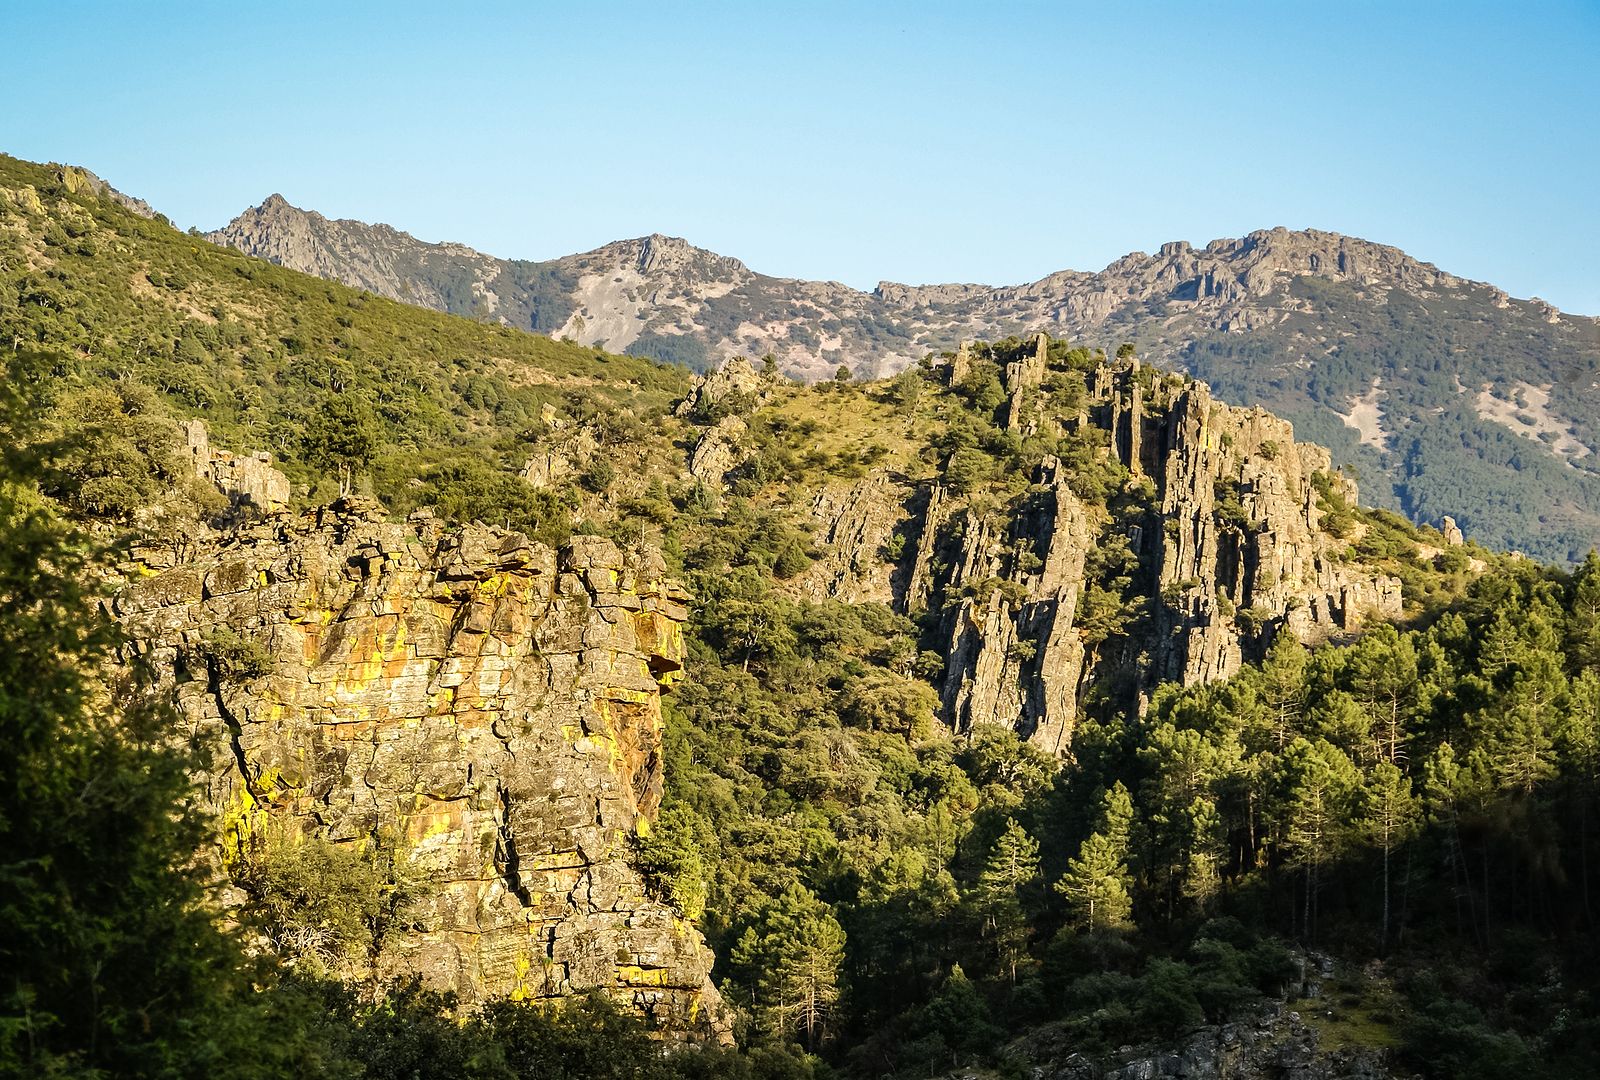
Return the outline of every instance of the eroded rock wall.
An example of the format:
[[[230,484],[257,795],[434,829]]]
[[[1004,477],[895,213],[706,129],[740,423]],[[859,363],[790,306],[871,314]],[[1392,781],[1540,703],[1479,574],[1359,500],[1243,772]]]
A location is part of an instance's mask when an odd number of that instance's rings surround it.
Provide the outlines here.
[[[1085,558],[1096,534],[1089,512],[1069,488],[1055,459],[1042,465],[1035,490],[1005,523],[965,513],[960,548],[963,555],[941,587],[931,591],[948,599],[938,634],[946,660],[941,693],[948,721],[959,731],[969,732],[981,724],[1003,724],[1051,753],[1064,753],[1070,744],[1084,672],[1085,645],[1074,620],[1085,581]]]
[[[370,967],[378,979],[415,973],[470,1000],[499,995],[547,999],[597,988],[682,1035],[717,1036],[726,1030],[719,998],[708,977],[711,958],[694,926],[649,895],[627,858],[631,837],[646,831],[661,799],[661,695],[681,673],[686,596],[651,552],[625,554],[607,539],[579,536],[558,552],[513,533],[475,526],[447,534],[426,517],[390,524],[376,508],[346,503],[297,518],[279,518],[221,538],[178,566],[149,553],[114,602],[137,648],[171,674],[170,693],[212,754],[204,789],[224,828],[224,861],[246,858],[269,828],[351,844],[391,843],[420,886],[403,931],[386,936]],[[271,656],[264,673],[230,677],[213,655],[220,632],[247,639]]]
[[[1229,677],[1283,632],[1311,644],[1356,633],[1368,617],[1397,618],[1402,612],[1399,580],[1345,558],[1347,544],[1323,532],[1315,477],[1320,474],[1354,501],[1354,485],[1334,475],[1327,450],[1295,442],[1291,424],[1265,412],[1218,404],[1203,383],[1157,373],[1131,358],[1087,371],[1082,398],[1057,407],[1049,397],[1049,340],[1041,335],[1003,368],[1007,394],[1000,419],[1017,433],[1093,431],[1095,440],[1127,470],[1126,494],[1148,502],[1143,512],[1117,517],[1076,497],[1065,465],[1047,457],[1025,494],[1000,507],[961,499],[936,480],[920,485],[882,475],[819,493],[812,507],[822,556],[800,585],[807,595],[884,601],[913,616],[925,614],[926,643],[946,659],[940,686],[945,718],[959,732],[994,723],[1012,729],[1052,753],[1066,753],[1088,688],[1097,678],[1116,677],[1118,702],[1140,709],[1146,693],[1161,682],[1199,683]],[[1097,565],[1096,550],[1115,545],[1132,551],[1131,595],[1108,599],[1105,565]],[[1131,610],[1123,630],[1107,635],[1105,606],[1120,601]],[[1100,613],[1086,623],[1082,604],[1089,589],[1099,589]],[[945,374],[954,383],[972,360],[963,346]]]
[[[1097,373],[1097,391],[1128,413],[1137,442],[1123,444],[1124,464],[1142,466],[1159,479],[1161,525],[1157,558],[1158,632],[1169,640],[1151,674],[1157,681],[1176,680],[1188,684],[1230,677],[1277,632],[1288,632],[1309,645],[1357,632],[1367,618],[1397,619],[1403,611],[1399,580],[1337,556],[1347,546],[1322,532],[1314,476],[1319,473],[1348,486],[1347,496],[1354,501],[1354,484],[1333,477],[1329,454],[1323,447],[1295,442],[1291,424],[1262,410],[1228,407],[1213,400],[1203,382],[1156,381],[1153,408],[1141,408],[1137,365]]]

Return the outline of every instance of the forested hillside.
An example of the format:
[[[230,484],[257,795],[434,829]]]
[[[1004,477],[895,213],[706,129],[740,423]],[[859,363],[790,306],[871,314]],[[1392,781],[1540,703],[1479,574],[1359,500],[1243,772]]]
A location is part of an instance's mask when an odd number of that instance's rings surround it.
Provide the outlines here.
[[[4,390],[0,568],[0,769],[0,1072],[10,1075],[433,1077],[1107,1075],[1156,1075],[1169,1051],[1243,1075],[1304,1075],[1589,1076],[1600,1036],[1590,881],[1600,754],[1600,559],[1548,568],[1358,505],[1355,485],[1272,415],[1217,404],[1201,386],[1139,364],[1135,346],[1015,338],[937,353],[891,380],[794,383],[759,361],[691,382],[682,370],[395,303],[259,262],[139,216],[68,171],[0,159],[0,325],[10,346]],[[416,958],[465,903],[454,887],[477,874],[503,911],[536,912],[559,880],[560,920],[647,910],[682,941],[707,943],[726,1020],[661,1011],[664,960],[579,951],[506,958],[516,989],[486,995]],[[290,486],[282,505],[215,489],[193,460],[195,418],[233,454],[268,450]],[[505,776],[440,776],[471,741],[511,748],[547,700],[576,706],[550,729],[578,763],[557,776],[544,756],[493,758]],[[426,643],[404,605],[449,614]],[[476,668],[434,696],[469,639]],[[590,820],[565,819],[571,787],[592,798]],[[213,815],[207,793],[220,788],[250,795]],[[572,830],[579,854],[528,843]],[[535,704],[503,687],[535,670]]]

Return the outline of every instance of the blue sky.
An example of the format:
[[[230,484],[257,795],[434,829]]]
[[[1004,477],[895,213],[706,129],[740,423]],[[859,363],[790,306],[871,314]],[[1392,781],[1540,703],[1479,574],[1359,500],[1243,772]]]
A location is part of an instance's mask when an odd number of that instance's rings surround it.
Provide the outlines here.
[[[1098,269],[1125,252],[1279,226],[1328,228],[1399,246],[1444,268],[1583,313],[1600,315],[1600,3],[1385,3],[593,4],[146,4],[1,0],[11,101],[0,115],[0,149],[25,158],[82,163],[186,225],[214,227],[273,191],[329,215],[387,221],[427,239],[456,239],[498,255],[543,259],[654,231],[683,236],[772,274],[835,279],[869,289],[877,280],[1023,282],[1061,268]]]

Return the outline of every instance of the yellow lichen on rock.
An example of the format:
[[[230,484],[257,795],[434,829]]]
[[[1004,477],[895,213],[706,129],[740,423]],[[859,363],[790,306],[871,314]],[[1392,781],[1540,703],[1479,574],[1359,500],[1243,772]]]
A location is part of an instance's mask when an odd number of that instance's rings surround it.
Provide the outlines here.
[[[221,823],[220,860],[233,871],[270,820],[340,844],[393,836],[417,876],[413,929],[389,936],[371,963],[375,980],[416,974],[471,1001],[506,994],[540,998],[620,987],[612,956],[649,957],[637,977],[649,994],[628,1000],[670,1031],[711,1033],[723,1021],[695,1003],[714,999],[704,947],[670,909],[651,899],[627,859],[633,835],[646,835],[661,794],[661,693],[681,669],[687,596],[664,575],[659,555],[625,555],[607,539],[581,535],[559,553],[518,535],[476,526],[421,542],[419,532],[357,504],[267,523],[199,549],[191,562],[130,583],[116,605],[145,654],[161,657],[222,627],[253,626],[274,644],[271,676],[242,683],[172,685],[173,696],[213,752],[204,780]]]

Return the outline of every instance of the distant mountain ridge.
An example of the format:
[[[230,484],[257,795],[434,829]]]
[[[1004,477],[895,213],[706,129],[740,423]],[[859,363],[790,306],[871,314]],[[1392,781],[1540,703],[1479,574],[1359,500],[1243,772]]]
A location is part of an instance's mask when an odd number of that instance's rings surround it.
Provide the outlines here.
[[[456,243],[426,243],[387,225],[330,219],[273,195],[208,238],[273,262],[412,303],[703,369],[734,355],[774,355],[785,372],[807,379],[828,378],[841,364],[866,377],[890,374],[964,340],[1045,331],[1057,337],[1131,341],[1146,360],[1206,379],[1223,400],[1266,406],[1361,472],[1370,498],[1434,524],[1449,513],[1485,543],[1521,548],[1549,559],[1575,559],[1600,539],[1600,324],[1453,274],[1389,246],[1321,230],[1266,229],[1196,247],[1182,241],[1122,257],[1097,273],[1064,270],[1023,285],[881,283],[874,290],[760,274],[740,261],[658,233],[547,261],[502,260]]]

